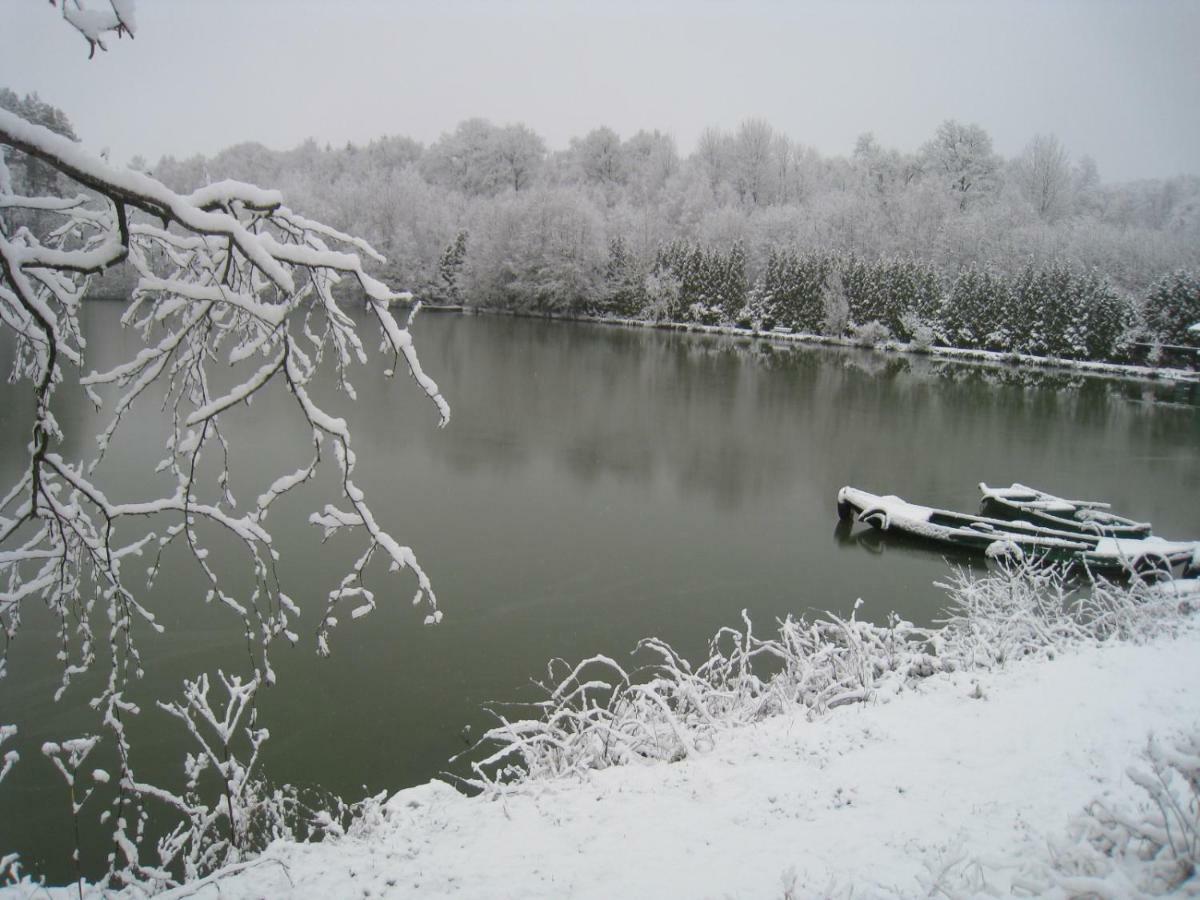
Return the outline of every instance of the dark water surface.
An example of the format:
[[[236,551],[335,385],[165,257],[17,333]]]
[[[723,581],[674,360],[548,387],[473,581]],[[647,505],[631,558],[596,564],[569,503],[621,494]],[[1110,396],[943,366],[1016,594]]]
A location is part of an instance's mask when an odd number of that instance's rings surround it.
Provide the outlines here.
[[[413,328],[422,359],[454,407],[449,428],[436,429],[437,414],[407,378],[385,379],[379,366],[356,376],[357,401],[348,412],[360,464],[356,479],[372,498],[376,517],[414,550],[435,584],[446,619],[436,628],[422,627],[410,575],[372,577],[380,609],[360,621],[343,614],[327,660],[314,655],[314,630],[325,600],[361,547],[353,538],[336,537],[324,546],[306,516],[332,498],[332,459],[322,482],[272,510],[284,588],[302,606],[301,645],[273,652],[280,684],[260,694],[260,718],[274,733],[265,750],[266,772],[277,781],[321,785],[348,796],[407,786],[436,776],[463,745],[460,729],[487,725],[481,703],[517,697],[552,656],[626,655],[641,637],[658,635],[692,656],[720,625],[737,625],[744,607],[765,631],[777,616],[828,609],[846,613],[861,596],[864,615],[881,621],[892,609],[919,623],[936,619],[943,599],[931,584],[947,570],[941,554],[917,547],[835,540],[835,493],[845,483],[925,504],[974,511],[978,484],[1021,481],[1063,494],[1106,500],[1170,538],[1200,538],[1200,401],[1193,387],[1025,373],[859,351],[771,347],[761,342],[523,319],[426,315]],[[19,724],[21,762],[0,789],[0,850],[21,849],[30,869],[69,879],[69,810],[64,787],[37,748],[96,726],[82,711],[92,685],[80,682],[58,704],[50,700],[57,680],[52,622],[31,603],[0,691],[0,721]],[[177,781],[183,746],[178,727],[151,699],[177,697],[183,676],[246,668],[240,623],[228,610],[207,606],[195,564],[176,551],[147,600],[169,632],[142,637],[148,676],[134,691],[144,710],[132,726],[142,778]],[[308,439],[284,395],[236,412],[227,422],[234,490],[249,502],[274,478],[307,462]],[[156,401],[141,406],[103,468],[110,497],[122,501],[151,496],[165,434]],[[22,465],[32,401],[6,386],[0,411],[0,471],[6,488]],[[90,310],[92,368],[135,353],[136,343],[117,328],[117,303]],[[80,398],[64,394],[55,412],[71,436],[62,452],[70,459],[87,453],[98,418]],[[240,558],[216,549],[213,556],[234,584],[247,581]],[[95,835],[85,838],[85,859],[97,859],[109,848]]]

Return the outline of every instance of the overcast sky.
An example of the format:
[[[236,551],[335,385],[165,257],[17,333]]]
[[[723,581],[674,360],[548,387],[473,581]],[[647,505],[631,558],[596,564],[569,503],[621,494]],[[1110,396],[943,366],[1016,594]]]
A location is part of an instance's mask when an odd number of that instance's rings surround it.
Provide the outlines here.
[[[557,149],[603,123],[626,137],[643,128],[672,133],[685,155],[707,124],[733,129],[743,118],[758,117],[825,154],[847,154],[858,134],[871,130],[883,145],[914,151],[946,117],[978,123],[990,132],[1000,153],[1013,156],[1037,133],[1055,133],[1073,155],[1091,154],[1106,181],[1200,172],[1200,7],[1195,0],[987,2],[625,2],[559,3],[372,0],[139,0],[137,40],[111,39],[109,52],[88,61],[86,43],[45,0],[0,0],[0,85],[41,96],[64,110],[87,144],[111,149],[114,160],[212,152],[247,139],[285,150],[310,136],[337,145],[397,133],[429,143],[467,117],[482,116],[499,124],[525,122]]]

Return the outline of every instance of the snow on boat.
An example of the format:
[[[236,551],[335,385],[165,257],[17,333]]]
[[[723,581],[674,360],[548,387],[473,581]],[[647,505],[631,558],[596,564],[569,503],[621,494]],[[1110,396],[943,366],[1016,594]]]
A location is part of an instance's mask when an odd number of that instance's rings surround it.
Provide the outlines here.
[[[843,521],[857,520],[881,531],[892,531],[981,553],[994,558],[1024,556],[1048,561],[1080,564],[1097,573],[1135,574],[1155,579],[1170,576],[1175,566],[1183,566],[1185,577],[1200,573],[1200,542],[1171,542],[1158,537],[1118,538],[1049,528],[1028,522],[992,518],[921,506],[892,495],[877,495],[847,485],[838,492],[838,513]]]
[[[1021,520],[1056,530],[1120,538],[1145,538],[1150,536],[1152,527],[1149,523],[1141,523],[1112,513],[1110,504],[1097,501],[1069,500],[1017,483],[1008,488],[993,488],[982,482],[979,486],[981,493],[980,513],[987,517],[1010,520]]]

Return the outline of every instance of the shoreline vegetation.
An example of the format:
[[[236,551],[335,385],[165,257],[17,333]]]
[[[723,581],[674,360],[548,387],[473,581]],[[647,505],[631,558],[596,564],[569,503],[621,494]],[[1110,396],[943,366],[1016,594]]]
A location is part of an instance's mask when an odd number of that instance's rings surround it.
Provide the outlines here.
[[[743,613],[743,627],[718,630],[706,661],[690,663],[659,638],[643,639],[630,662],[598,655],[575,663],[550,661],[541,701],[494,707],[497,724],[474,745],[470,797],[438,780],[316,816],[323,839],[316,843],[279,828],[261,850],[163,894],[183,897],[209,886],[225,896],[327,896],[353,884],[367,896],[707,896],[749,890],[754,896],[849,897],[886,889],[884,896],[987,895],[1146,897],[1174,892],[1194,877],[1200,822],[1200,733],[1195,732],[1199,582],[1073,583],[1064,569],[1010,561],[981,574],[958,569],[937,585],[948,594],[944,620],[923,629],[892,615],[881,626],[851,615],[780,620],[764,633]],[[76,886],[48,889],[27,878],[0,892],[4,896],[75,896]],[[619,873],[610,864],[619,843],[639,858],[638,865]]]
[[[889,339],[873,342],[863,339],[774,329],[766,330],[727,325],[709,325],[693,322],[649,321],[644,319],[563,313],[537,313],[478,306],[422,303],[422,313],[515,317],[594,325],[613,326],[709,335],[770,342],[871,350],[920,356],[968,364],[972,363],[995,367],[1021,366],[1033,369],[1068,371],[1103,377],[1166,382],[1200,383],[1200,370],[1171,367],[1070,359],[1019,353],[926,345]]]

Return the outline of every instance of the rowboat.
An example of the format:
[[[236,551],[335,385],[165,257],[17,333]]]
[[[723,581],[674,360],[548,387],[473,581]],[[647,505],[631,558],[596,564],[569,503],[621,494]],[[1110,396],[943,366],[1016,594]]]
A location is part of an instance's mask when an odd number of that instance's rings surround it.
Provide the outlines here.
[[[1136,575],[1154,580],[1171,575],[1176,567],[1182,567],[1185,577],[1200,574],[1200,542],[1175,542],[1152,536],[1137,538],[1116,537],[1050,528],[1028,522],[973,515],[912,504],[894,495],[878,495],[846,485],[838,493],[838,514],[843,521],[858,521],[881,531],[899,533],[923,540],[952,546],[993,558],[1028,558],[1081,565],[1098,574]]]
[[[980,514],[993,518],[1008,520],[1021,520],[1056,530],[1121,538],[1145,538],[1151,536],[1152,524],[1137,522],[1111,512],[1111,504],[1097,501],[1069,500],[1017,483],[1008,488],[993,488],[981,482]]]

